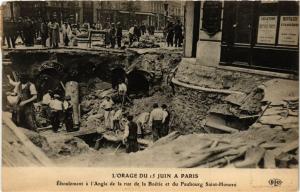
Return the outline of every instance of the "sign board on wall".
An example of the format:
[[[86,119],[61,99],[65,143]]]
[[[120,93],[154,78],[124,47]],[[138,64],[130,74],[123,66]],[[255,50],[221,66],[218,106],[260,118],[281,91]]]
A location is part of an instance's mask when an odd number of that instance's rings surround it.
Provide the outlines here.
[[[268,44],[275,44],[276,36],[277,20],[277,16],[260,16],[259,19],[258,34],[257,39],[257,43]]]
[[[278,44],[283,45],[298,45],[299,27],[299,21],[298,16],[281,16],[280,21],[279,35]]]

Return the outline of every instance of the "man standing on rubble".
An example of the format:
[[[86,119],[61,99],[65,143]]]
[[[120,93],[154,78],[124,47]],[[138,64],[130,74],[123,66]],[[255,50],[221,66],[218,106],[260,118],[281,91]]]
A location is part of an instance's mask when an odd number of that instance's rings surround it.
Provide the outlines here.
[[[127,125],[126,123],[123,139],[123,143],[125,144],[126,142],[126,151],[127,153],[136,152],[138,151],[137,133],[137,125],[134,121],[133,123],[133,117],[132,115],[128,115],[127,119],[128,121]]]
[[[104,110],[105,126],[106,128],[110,128],[111,126],[111,116],[112,108],[114,103],[110,97],[109,96],[105,96],[105,98],[103,102],[101,104],[101,108],[105,109]]]
[[[17,94],[19,98],[19,99],[13,110],[12,117],[13,121],[15,122],[17,126],[23,126],[30,129],[34,130],[36,129],[34,116],[33,113],[33,103],[37,98],[37,91],[35,85],[29,81],[29,78],[27,74],[20,74],[20,81],[16,82],[15,87],[17,87]]]
[[[67,132],[71,132],[74,131],[73,128],[73,104],[71,102],[71,96],[67,95],[66,97],[65,95],[65,99],[63,103],[64,117],[64,121],[66,128]]]
[[[127,95],[127,85],[123,82],[119,82],[118,86],[118,90],[119,98],[120,96],[122,103],[122,107],[124,103]]]
[[[57,133],[60,126],[60,121],[62,113],[63,108],[63,104],[61,100],[60,101],[60,96],[58,94],[54,94],[54,99],[51,100],[49,104],[50,109],[51,113],[50,120],[52,127],[53,132],[56,133]]]
[[[145,134],[145,129],[147,121],[148,122],[150,114],[149,112],[145,112],[141,113],[137,118],[136,121],[138,128],[138,137],[140,138],[144,138]]]
[[[46,94],[43,95],[42,100],[42,110],[44,115],[48,121],[50,121],[51,111],[49,107],[49,105],[52,99],[54,98],[54,94],[52,90],[48,90]]]
[[[122,109],[117,110],[114,114],[112,118],[112,130],[115,131],[115,132],[120,130],[120,121],[122,118],[123,113],[125,110],[125,108],[120,108]]]
[[[162,105],[163,115],[163,128],[162,135],[163,137],[167,135],[168,135],[169,131],[170,114],[170,113],[168,109],[167,110],[167,105],[165,104]]]
[[[153,105],[153,109],[150,114],[149,121],[149,127],[152,127],[152,131],[153,139],[154,142],[160,138],[161,136],[162,138],[162,133],[163,119],[164,115],[163,114],[163,110],[160,108],[159,107],[157,103],[156,103],[154,104]]]

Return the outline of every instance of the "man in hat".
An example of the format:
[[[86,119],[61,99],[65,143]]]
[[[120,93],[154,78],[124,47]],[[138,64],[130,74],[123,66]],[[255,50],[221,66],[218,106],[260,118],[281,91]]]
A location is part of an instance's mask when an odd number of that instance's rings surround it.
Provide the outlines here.
[[[127,118],[128,122],[125,126],[125,130],[123,138],[123,143],[125,144],[126,142],[126,151],[127,153],[136,152],[138,151],[137,133],[137,125],[134,121],[133,123],[133,116],[129,114]]]
[[[153,105],[153,109],[150,114],[149,121],[149,127],[152,127],[152,131],[153,139],[154,142],[160,138],[162,137],[163,127],[163,120],[164,116],[163,111],[158,105],[159,104],[155,103]]]
[[[140,138],[144,138],[145,134],[145,129],[147,125],[147,123],[149,119],[150,113],[148,112],[144,112],[142,113],[137,117],[136,121],[138,128],[138,137]]]
[[[112,130],[116,132],[120,130],[120,120],[122,119],[123,113],[125,110],[125,108],[123,107],[119,109],[114,113],[114,115],[112,117]]]
[[[71,29],[70,25],[66,22],[63,22],[65,23],[62,25],[62,32],[64,44],[66,46],[68,46],[70,39],[71,33]]]
[[[50,120],[52,127],[53,132],[57,133],[60,126],[60,118],[62,114],[63,106],[63,104],[61,100],[60,101],[60,96],[58,94],[54,94],[54,99],[50,101],[49,105],[51,112]]]
[[[111,27],[109,31],[110,35],[110,40],[111,48],[115,48],[116,38],[116,30],[114,22],[113,24],[112,22]]]
[[[164,136],[168,135],[169,131],[170,115],[170,111],[168,109],[167,105],[165,104],[162,105],[163,115],[163,127],[162,136]]]
[[[111,114],[113,106],[114,103],[110,97],[106,96],[105,96],[104,100],[101,104],[101,108],[105,109],[104,110],[105,126],[106,128],[110,128],[111,126]]]
[[[53,48],[58,48],[58,45],[60,40],[59,23],[58,23],[56,18],[54,18],[53,21],[54,21],[51,26],[52,32],[52,38]]]
[[[120,22],[117,22],[116,35],[118,48],[121,48],[122,32],[122,27]]]

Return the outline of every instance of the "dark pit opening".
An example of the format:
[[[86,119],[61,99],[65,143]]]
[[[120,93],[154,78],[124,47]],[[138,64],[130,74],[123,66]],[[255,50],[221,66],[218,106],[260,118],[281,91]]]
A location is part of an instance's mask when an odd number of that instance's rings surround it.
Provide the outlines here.
[[[127,77],[128,79],[128,93],[131,94],[137,94],[142,93],[148,95],[149,91],[149,82],[146,76],[145,72],[139,70],[135,70],[131,72],[130,72]]]
[[[55,69],[51,68],[47,69],[45,69],[39,73],[35,79],[35,83],[38,93],[38,100],[41,100],[43,96],[49,89],[57,92],[58,93],[63,94],[64,92],[64,91],[60,82],[59,75],[59,74]]]
[[[126,73],[124,69],[120,67],[118,67],[114,69],[111,72],[111,78],[112,88],[116,89],[119,81],[124,82],[125,82],[126,77]]]
[[[104,135],[94,132],[96,133],[92,133],[83,135],[75,136],[81,139],[87,144],[88,144],[90,148],[93,148],[97,150],[101,148],[118,148],[122,149],[126,147],[120,142],[113,141],[105,139],[106,138],[102,136]]]

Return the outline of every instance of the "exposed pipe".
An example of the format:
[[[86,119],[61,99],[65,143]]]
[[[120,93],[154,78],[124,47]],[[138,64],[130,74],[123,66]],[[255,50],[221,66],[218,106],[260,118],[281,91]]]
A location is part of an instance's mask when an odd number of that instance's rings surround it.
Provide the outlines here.
[[[223,89],[219,89],[207,88],[194,85],[192,85],[185,83],[181,82],[174,78],[172,78],[171,82],[175,84],[183,87],[192,89],[206,92],[220,93],[225,94],[243,94],[242,92],[236,91],[227,90]]]

